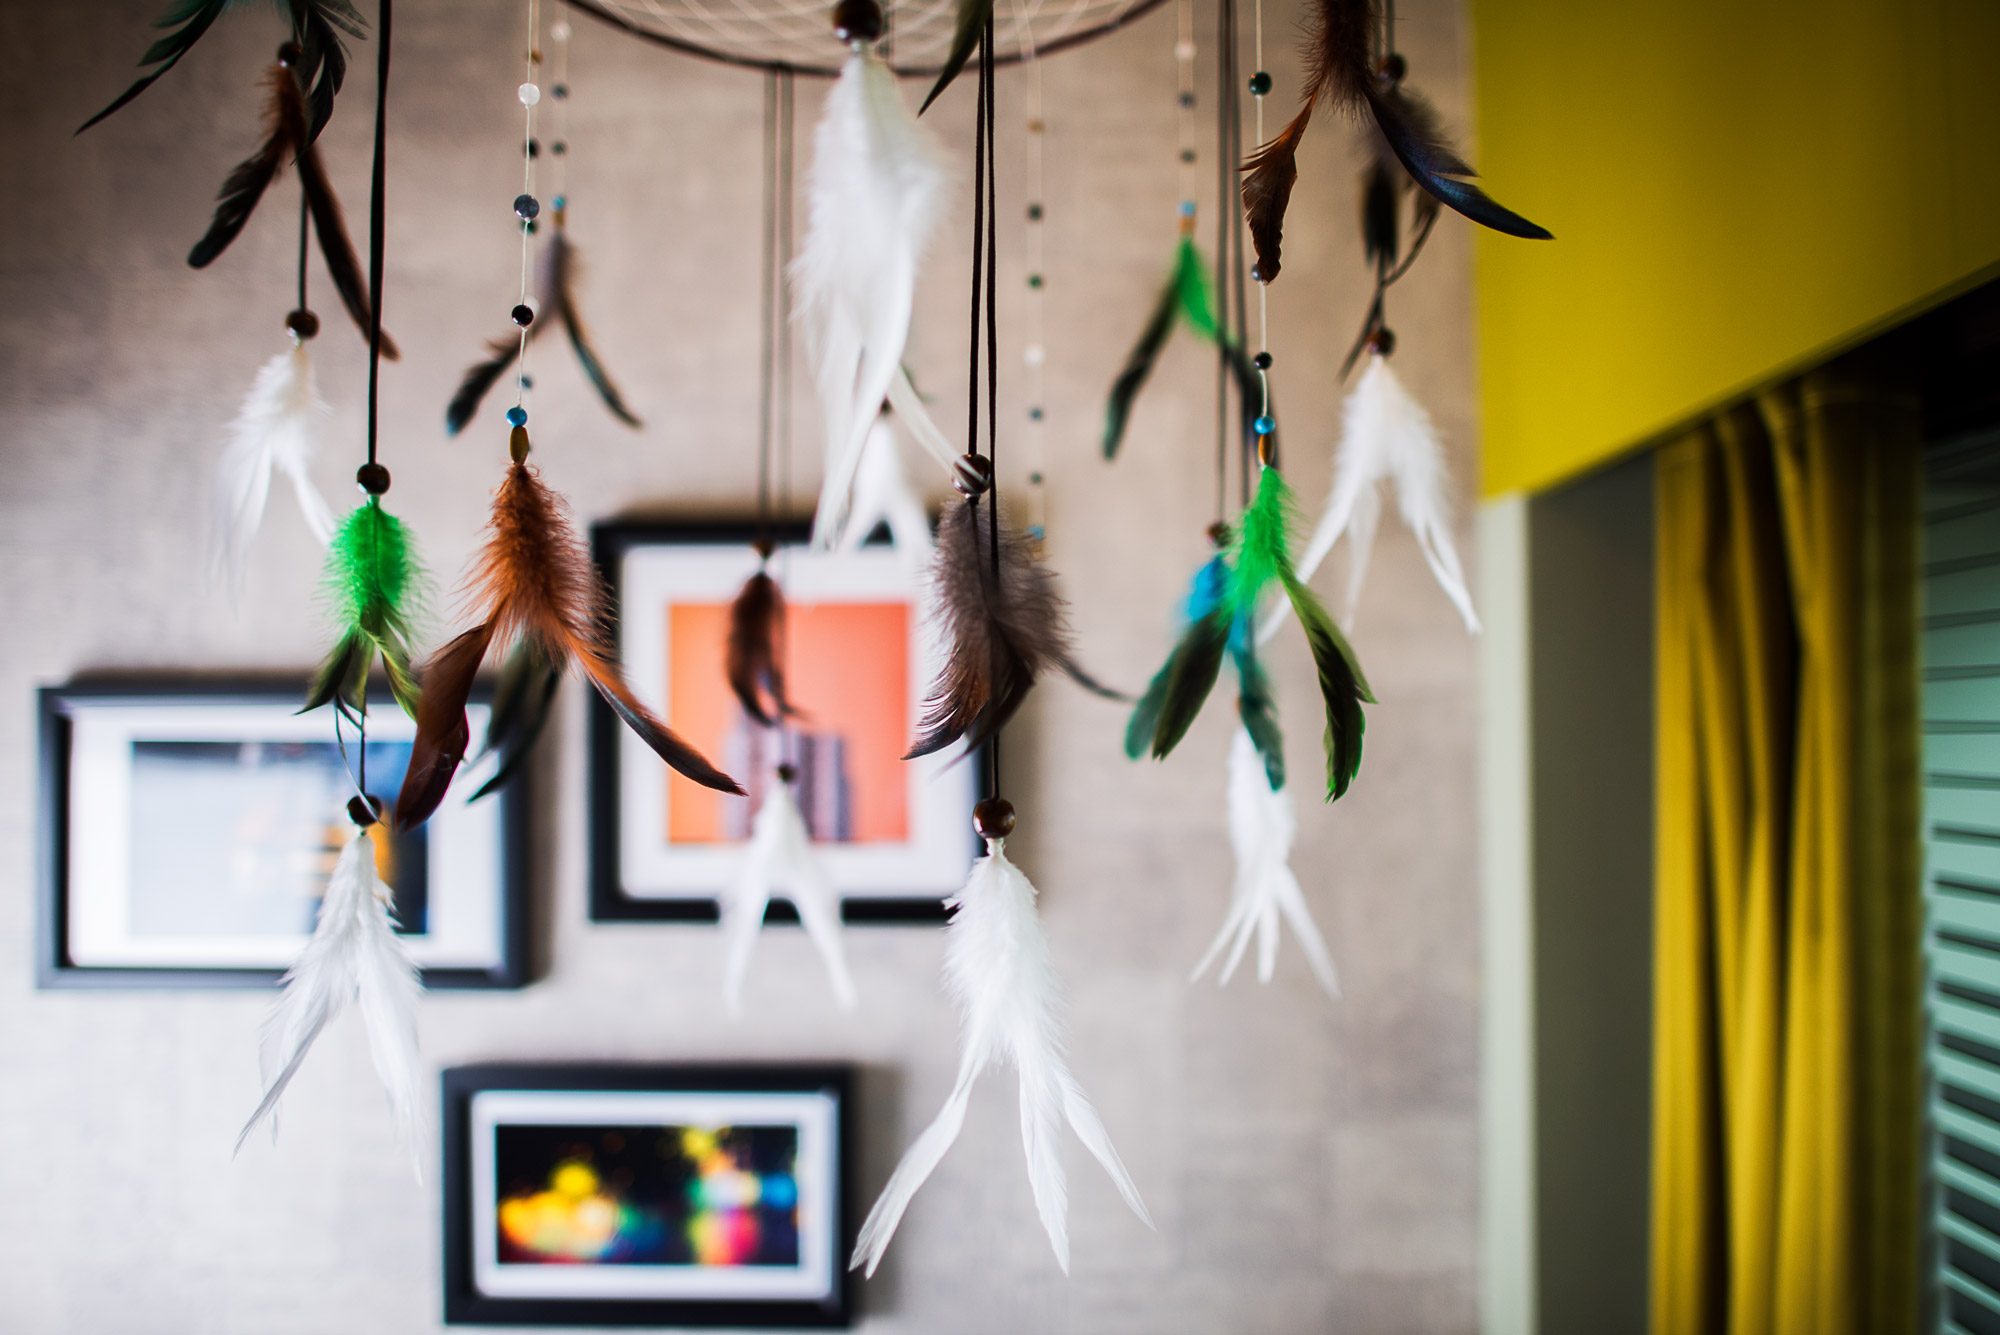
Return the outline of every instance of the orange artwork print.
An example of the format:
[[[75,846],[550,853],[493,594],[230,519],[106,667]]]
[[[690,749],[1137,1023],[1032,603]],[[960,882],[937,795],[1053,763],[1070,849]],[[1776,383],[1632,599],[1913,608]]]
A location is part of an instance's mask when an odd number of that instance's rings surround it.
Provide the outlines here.
[[[907,746],[911,715],[909,688],[910,607],[903,602],[790,603],[786,620],[783,669],[789,698],[802,714],[784,730],[784,757],[800,771],[795,793],[816,841],[899,844],[909,838],[908,772],[901,757]],[[667,833],[670,844],[740,841],[778,759],[776,735],[747,718],[723,674],[730,606],[714,603],[671,603],[666,610],[669,653],[668,721],[687,741],[744,784],[749,798],[721,794],[669,771]]]

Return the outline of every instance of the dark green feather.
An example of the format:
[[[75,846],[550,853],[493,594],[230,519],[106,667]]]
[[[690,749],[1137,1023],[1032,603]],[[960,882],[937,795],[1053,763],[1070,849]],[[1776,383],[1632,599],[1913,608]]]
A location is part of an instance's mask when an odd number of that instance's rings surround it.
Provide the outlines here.
[[[475,801],[506,786],[520,773],[547,723],[563,673],[562,665],[551,663],[530,637],[519,640],[506,660],[493,700],[481,756],[491,753],[501,757],[497,770],[468,800]]]
[[[1152,754],[1155,759],[1166,757],[1186,734],[1217,680],[1230,633],[1230,617],[1220,607],[1190,624],[1163,670],[1165,681],[1152,743]]]
[[[1179,302],[1178,284],[1171,282],[1160,294],[1148,319],[1123,368],[1114,382],[1107,400],[1102,446],[1105,459],[1116,458],[1136,398],[1152,372],[1158,357],[1172,331]]]
[[[352,718],[365,714],[367,674],[377,654],[382,659],[393,697],[413,719],[417,713],[421,692],[410,662],[410,620],[423,578],[405,526],[372,498],[352,510],[329,544],[325,570],[326,587],[342,630],[337,643],[312,680],[306,710],[331,702]]]
[[[145,74],[109,105],[85,122],[76,132],[80,134],[124,107],[139,96],[155,81],[171,69],[193,47],[233,0],[177,0],[154,26],[172,30],[152,44],[141,58],[139,65],[157,67]]]
[[[1233,643],[1230,649],[1239,677],[1238,711],[1243,725],[1264,762],[1267,781],[1274,792],[1284,786],[1286,775],[1281,731],[1278,722],[1276,701],[1268,675],[1247,643]],[[1241,639],[1247,640],[1252,628],[1244,627]]]
[[[938,79],[920,107],[918,114],[922,115],[946,88],[954,81],[978,46],[986,28],[994,13],[994,0],[958,0],[953,40]]]

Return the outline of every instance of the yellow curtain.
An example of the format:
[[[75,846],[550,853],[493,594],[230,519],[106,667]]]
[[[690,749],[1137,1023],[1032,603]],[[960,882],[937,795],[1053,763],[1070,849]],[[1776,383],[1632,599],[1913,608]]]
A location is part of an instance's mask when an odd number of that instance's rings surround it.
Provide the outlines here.
[[[1656,466],[1656,887],[1652,1335],[1893,1335],[1917,1328],[1921,1072],[1915,567],[1920,406],[1869,367],[1851,363],[1816,372],[1727,413],[1659,451]]]

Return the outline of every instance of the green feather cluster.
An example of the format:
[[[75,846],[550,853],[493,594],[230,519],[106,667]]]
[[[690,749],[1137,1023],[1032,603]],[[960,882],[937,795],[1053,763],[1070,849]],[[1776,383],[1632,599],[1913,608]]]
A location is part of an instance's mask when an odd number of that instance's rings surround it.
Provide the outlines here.
[[[1213,278],[1191,236],[1181,236],[1173,265],[1146,323],[1107,399],[1102,449],[1106,458],[1116,457],[1134,405],[1178,321],[1187,325],[1196,335],[1213,344],[1222,334]],[[1235,341],[1226,344],[1243,403],[1250,406],[1261,399],[1260,381],[1249,357]]]
[[[1374,701],[1353,650],[1311,590],[1298,579],[1288,550],[1296,506],[1291,491],[1276,468],[1265,468],[1254,501],[1242,517],[1228,551],[1212,560],[1197,576],[1187,604],[1188,629],[1135,708],[1126,733],[1126,752],[1135,759],[1149,750],[1156,759],[1167,755],[1184,737],[1217,680],[1225,653],[1236,663],[1239,680],[1238,714],[1265,762],[1267,778],[1274,790],[1283,786],[1285,774],[1275,701],[1267,674],[1255,653],[1256,625],[1261,606],[1274,583],[1283,590],[1303,628],[1316,665],[1326,713],[1327,790],[1329,802],[1344,795],[1359,769],[1365,721],[1361,706]]]
[[[416,558],[407,528],[372,497],[351,512],[329,543],[324,582],[341,630],[335,645],[314,676],[305,710],[330,703],[353,720],[366,713],[367,680],[373,661],[380,655],[394,699],[414,719],[421,698],[409,651],[412,615],[421,598],[424,573]]]

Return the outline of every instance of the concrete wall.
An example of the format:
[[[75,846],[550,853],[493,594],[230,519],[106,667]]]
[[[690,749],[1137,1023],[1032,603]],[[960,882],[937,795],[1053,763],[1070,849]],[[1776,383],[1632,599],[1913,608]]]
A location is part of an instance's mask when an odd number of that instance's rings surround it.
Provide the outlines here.
[[[90,670],[303,669],[321,653],[316,552],[278,499],[239,611],[204,591],[202,502],[220,430],[258,364],[283,345],[297,196],[281,186],[235,247],[205,274],[182,264],[221,177],[252,143],[258,74],[280,36],[262,6],[238,10],[137,105],[77,140],[70,131],[128,79],[158,0],[65,5],[0,3],[0,172],[15,224],[0,257],[0,603],[9,632],[0,662],[0,1328],[38,1333],[425,1331],[440,1323],[438,1199],[409,1180],[356,1027],[327,1034],[295,1087],[281,1144],[228,1151],[255,1094],[260,995],[38,993],[32,985],[32,688]],[[991,1077],[864,1299],[866,1329],[879,1332],[1462,1332],[1474,1327],[1476,953],[1473,813],[1473,649],[1393,521],[1377,555],[1357,640],[1379,694],[1360,786],[1332,811],[1305,800],[1296,864],[1342,969],[1345,1000],[1329,1005],[1288,945],[1274,986],[1189,987],[1184,977],[1222,915],[1231,869],[1221,800],[1228,711],[1213,708],[1168,765],[1131,766],[1118,753],[1122,714],[1059,683],[1042,688],[1009,736],[1020,860],[1039,884],[1056,958],[1074,993],[1074,1061],[1161,1225],[1148,1234],[1072,1145],[1074,1276],[1060,1275],[1033,1218],[1009,1080]],[[634,436],[608,421],[562,356],[543,355],[535,407],[539,461],[586,518],[638,508],[742,509],[754,478],[759,79],[642,47],[576,19],[572,233],[591,265],[584,299],[605,353],[648,425]],[[1169,353],[1116,468],[1095,457],[1101,397],[1149,303],[1175,238],[1174,22],[1171,9],[1048,65],[1048,547],[1093,669],[1132,684],[1154,669],[1210,515],[1211,361],[1185,343]],[[519,994],[438,994],[422,1005],[425,1060],[842,1057],[868,1064],[863,1192],[871,1195],[951,1081],[956,1023],[938,989],[935,930],[856,930],[849,942],[864,1005],[852,1019],[830,1013],[803,939],[772,932],[745,1020],[721,1018],[714,933],[700,928],[589,925],[584,910],[582,699],[566,692],[535,814],[535,868],[549,973]],[[505,455],[492,419],[448,443],[439,418],[455,378],[515,298],[516,6],[422,0],[397,14],[387,312],[406,358],[383,372],[383,458],[396,475],[392,498],[448,586],[472,548]],[[1308,142],[1271,321],[1292,478],[1313,504],[1326,487],[1339,391],[1331,373],[1363,310],[1350,144],[1329,118]],[[1467,225],[1448,217],[1394,302],[1399,370],[1435,413],[1468,480],[1473,440]],[[964,261],[954,220],[924,283],[911,362],[951,424],[962,401]],[[1025,422],[1020,376],[1020,78],[1001,87],[1003,424]],[[362,347],[317,278],[322,382],[339,415],[317,477],[341,497],[361,447]],[[1420,84],[1463,125],[1463,32],[1455,5],[1404,5],[1399,30]],[[364,222],[372,74],[365,47],[324,148],[357,227]],[[1309,663],[1294,637],[1273,655],[1297,775],[1318,767]],[[1280,107],[1293,100],[1292,8],[1267,14]],[[949,144],[970,137],[968,89],[935,113]],[[1015,434],[1002,441],[1004,483],[1016,493],[1029,460]],[[819,90],[800,96],[802,165]]]

